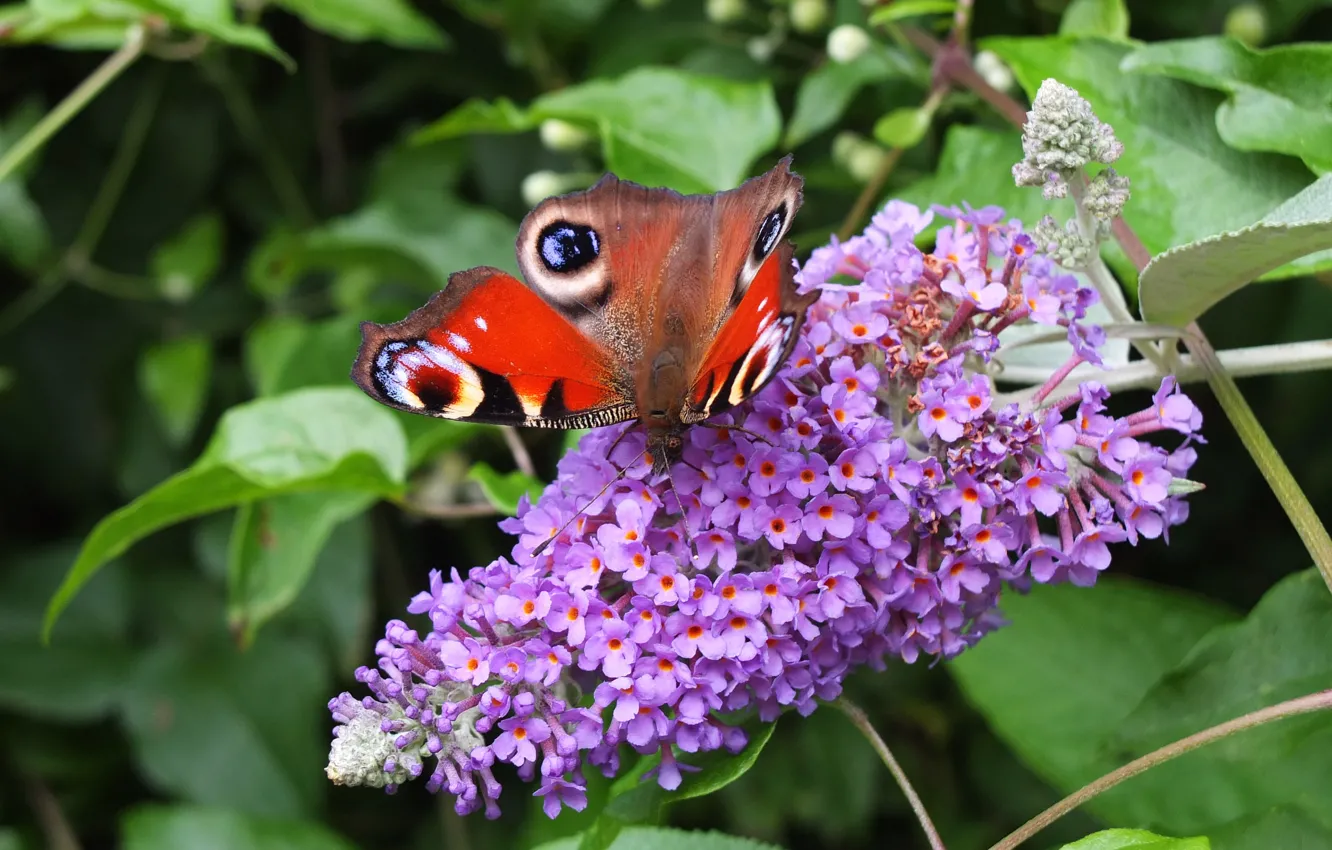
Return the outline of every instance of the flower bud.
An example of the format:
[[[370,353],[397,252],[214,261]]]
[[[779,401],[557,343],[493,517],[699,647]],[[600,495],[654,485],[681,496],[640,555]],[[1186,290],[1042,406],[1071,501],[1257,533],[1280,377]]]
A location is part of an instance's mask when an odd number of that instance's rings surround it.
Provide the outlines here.
[[[746,44],[746,50],[748,54],[756,63],[765,64],[771,60],[778,43],[772,36],[756,36],[749,39]]]
[[[539,128],[539,136],[544,146],[549,150],[565,152],[579,149],[586,145],[592,138],[591,133],[582,127],[560,119],[552,118],[542,122]]]
[[[722,24],[733,22],[744,16],[746,9],[745,0],[707,0],[706,7],[706,14],[709,20],[715,23]]]
[[[842,64],[852,62],[864,53],[870,46],[871,42],[869,34],[863,29],[854,25],[845,24],[834,28],[828,35],[826,50],[829,57],[832,61]]]
[[[533,207],[546,198],[585,187],[588,182],[585,174],[564,174],[548,170],[541,170],[529,174],[523,179],[520,191],[525,204]]]
[[[999,91],[1007,91],[1011,90],[1015,82],[1013,74],[1006,64],[994,53],[988,50],[981,50],[975,56],[973,62],[975,69],[988,84]]]
[[[1256,3],[1245,3],[1232,8],[1226,16],[1223,30],[1225,34],[1234,38],[1251,47],[1259,46],[1265,42],[1268,34],[1268,23],[1266,13],[1262,6]]]
[[[851,131],[844,131],[839,133],[834,137],[831,148],[833,162],[840,167],[847,168],[850,158],[857,147],[865,142],[864,136]]]
[[[790,19],[793,29],[802,33],[812,33],[821,29],[827,21],[828,15],[828,5],[827,0],[793,0],[790,9]]]

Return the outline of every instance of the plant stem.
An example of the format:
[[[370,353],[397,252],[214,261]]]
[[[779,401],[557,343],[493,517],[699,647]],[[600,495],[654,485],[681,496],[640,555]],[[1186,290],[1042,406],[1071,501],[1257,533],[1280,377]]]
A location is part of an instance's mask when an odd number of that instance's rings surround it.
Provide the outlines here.
[[[1199,326],[1194,322],[1188,326],[1183,341],[1259,469],[1296,529],[1328,586],[1332,591],[1332,539],[1236,385]],[[936,65],[947,77],[977,93],[1017,126],[1025,124],[1026,113],[1015,100],[989,86],[979,77],[965,51],[950,49],[922,31],[910,30],[908,34],[913,44],[936,59]],[[1112,223],[1112,233],[1138,271],[1142,271],[1151,260],[1151,255],[1142,241],[1122,217],[1117,217]],[[1081,188],[1074,183],[1075,192]]]
[[[146,32],[140,24],[128,28],[124,43],[114,52],[77,87],[39,121],[21,138],[0,157],[0,180],[4,180],[136,60],[143,54],[146,43]]]
[[[146,140],[164,88],[166,66],[159,65],[144,84],[126,120],[122,136],[106,174],[77,234],[67,252],[66,267],[76,267],[87,263],[95,250],[119,202]]]
[[[248,95],[233,75],[224,57],[214,51],[201,56],[200,63],[222,95],[227,109],[243,140],[259,159],[273,190],[289,219],[300,228],[312,227],[316,219],[294,174],[276,147],[272,144]]]
[[[488,503],[468,503],[441,505],[434,505],[405,498],[393,502],[403,510],[415,515],[443,520],[453,520],[494,516],[499,513],[498,509]]]
[[[1152,767],[1239,732],[1280,719],[1310,712],[1332,708],[1332,689],[1294,699],[1247,714],[1174,742],[1129,763],[1083,787],[1030,820],[991,848],[991,850],[1013,850],[1056,820],[1079,806],[1083,803]]]
[[[34,776],[27,781],[28,798],[33,809],[49,850],[81,850],[82,846],[57,797],[42,781]]]
[[[1239,389],[1233,377],[1229,374],[1197,324],[1193,322],[1188,325],[1184,343],[1204,372],[1209,386],[1311,555],[1328,588],[1332,592],[1332,540],[1310,503]]]
[[[113,158],[75,239],[53,266],[43,273],[34,285],[8,306],[0,316],[0,335],[8,332],[30,317],[62,291],[72,278],[86,283],[92,255],[119,200],[135,163],[140,155],[159,102],[166,72],[159,68],[144,85],[126,121],[124,131]]]
[[[511,426],[501,426],[501,433],[506,444],[514,458],[516,467],[524,474],[532,478],[536,478],[536,471],[530,454],[525,444],[516,429]]]
[[[906,149],[899,147],[892,147],[886,154],[876,170],[864,187],[838,230],[838,238],[843,241],[850,238],[862,224],[874,202],[881,195],[884,186]],[[941,87],[936,87],[931,90],[920,109],[932,114],[936,111],[947,90]]]
[[[1217,353],[1222,367],[1234,378],[1277,374],[1285,374],[1332,369],[1332,339],[1225,350]],[[1060,397],[1074,390],[1077,383],[1087,380],[1099,382],[1112,392],[1136,389],[1156,389],[1164,373],[1151,363],[1144,361],[1135,361],[1124,366],[1082,374],[1075,380],[1066,380],[1050,393],[1055,397]],[[1048,378],[1050,369],[1018,365],[1007,367],[994,377],[1005,382],[1039,385]],[[1206,380],[1206,373],[1191,354],[1180,358],[1173,372],[1181,383],[1194,383]],[[1036,385],[1004,395],[1005,403],[1025,399],[1035,392]]]
[[[1113,276],[1101,257],[1099,251],[1095,251],[1084,270],[1099,296],[1102,304],[1116,322],[1131,322],[1135,321],[1119,283]],[[1091,240],[1097,240],[1095,221],[1085,207],[1086,186],[1082,178],[1068,181],[1075,204],[1079,229],[1084,237]],[[1141,355],[1159,368],[1165,366],[1161,348],[1149,340],[1132,340],[1131,344]]]
[[[872,745],[896,781],[910,805],[933,850],[947,850],[928,813],[905,773],[894,757],[886,744],[876,732],[863,710],[843,696],[836,700],[833,704],[849,717],[853,724]]]

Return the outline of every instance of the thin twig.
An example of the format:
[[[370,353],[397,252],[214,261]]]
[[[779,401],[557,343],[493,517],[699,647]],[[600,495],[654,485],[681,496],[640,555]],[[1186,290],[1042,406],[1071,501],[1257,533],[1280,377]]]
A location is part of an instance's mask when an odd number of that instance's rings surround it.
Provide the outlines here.
[[[968,44],[970,25],[973,13],[974,0],[958,0],[955,10],[953,23],[950,38],[960,48],[965,50]]]
[[[910,805],[933,850],[947,850],[927,811],[906,775],[885,743],[873,727],[863,710],[842,695],[833,704],[847,715],[857,728],[872,745],[896,781]]]
[[[536,478],[536,471],[530,453],[515,428],[508,426],[501,426],[501,430],[505,442],[514,458],[516,466],[524,474],[532,478]]]
[[[147,40],[146,31],[140,24],[128,28],[124,43],[54,108],[41,119],[11,147],[0,156],[0,180],[4,180],[103,90],[143,54]]]
[[[1332,592],[1332,539],[1311,504],[1235,382],[1234,378],[1228,371],[1195,321],[1187,326],[1184,344],[1204,372],[1209,386],[1309,552],[1328,588]]]
[[[1287,514],[1328,586],[1332,591],[1332,539],[1245,399],[1199,326],[1194,322],[1189,325],[1183,340],[1251,457]],[[908,35],[912,42],[929,55],[936,57],[936,66],[955,82],[977,93],[1019,128],[1026,122],[1026,112],[1014,99],[990,86],[976,73],[969,56],[963,51],[952,50],[922,31],[912,30]],[[1151,253],[1123,217],[1117,217],[1112,223],[1112,235],[1140,273],[1151,260]]]
[[[838,231],[839,240],[847,240],[859,229],[866,218],[872,205],[878,200],[889,177],[905,151],[905,148],[895,146],[888,150],[875,172],[863,188]],[[932,115],[937,110],[947,91],[946,87],[938,86],[932,88],[919,109]]]
[[[165,83],[167,65],[157,65],[143,85],[125,123],[122,136],[106,174],[77,234],[67,253],[67,263],[76,266],[90,261],[117,207],[144,146],[159,104]]]
[[[849,239],[861,226],[871,207],[880,196],[888,179],[904,152],[903,148],[895,147],[887,151],[875,172],[865,185],[845,218],[837,233],[838,239],[842,241]]]
[[[46,842],[46,846],[52,850],[80,850],[81,844],[74,830],[60,805],[59,800],[45,784],[35,777],[29,777],[27,783],[27,795]]]
[[[244,142],[258,158],[272,188],[288,217],[298,227],[308,227],[314,224],[315,216],[303,193],[299,182],[279,150],[272,142],[248,94],[235,78],[224,56],[216,51],[209,51],[198,60],[211,81],[221,93],[226,107]]]
[[[33,286],[0,313],[0,336],[8,332],[25,321],[62,291],[73,280],[85,282],[91,258],[122,195],[131,173],[141,153],[158,106],[165,79],[164,68],[159,68],[141,88],[124,126],[124,130],[108,169],[74,240],[52,267],[45,271]]]
[[[1255,711],[1174,742],[1129,763],[1083,787],[1030,820],[991,848],[991,850],[1013,850],[1056,820],[1096,796],[1153,767],[1241,731],[1291,716],[1332,708],[1332,690],[1326,690]]]
[[[1332,370],[1332,339],[1223,350],[1217,354],[1225,371],[1234,377],[1244,377]],[[1098,382],[1112,393],[1136,389],[1157,389],[1163,376],[1156,366],[1146,361],[1136,361],[1111,369],[1078,371],[1050,393],[1056,399],[1075,391],[1076,385],[1088,380]],[[1049,376],[1049,368],[1019,365],[1006,366],[992,376],[998,381],[1011,384],[1025,383],[1038,385]],[[1172,372],[1181,383],[1194,383],[1206,380],[1206,373],[1192,355],[1183,355]],[[1036,390],[1033,386],[999,396],[1003,403],[1022,402]]]
[[[467,503],[444,505],[436,505],[405,499],[394,501],[401,508],[405,511],[420,516],[443,520],[453,520],[493,516],[499,513],[498,509],[489,503]]]
[[[316,135],[321,163],[321,188],[327,207],[339,213],[344,210],[348,200],[347,169],[347,155],[341,132],[342,109],[333,77],[327,37],[312,29],[306,29],[305,37],[312,96],[315,106]]]

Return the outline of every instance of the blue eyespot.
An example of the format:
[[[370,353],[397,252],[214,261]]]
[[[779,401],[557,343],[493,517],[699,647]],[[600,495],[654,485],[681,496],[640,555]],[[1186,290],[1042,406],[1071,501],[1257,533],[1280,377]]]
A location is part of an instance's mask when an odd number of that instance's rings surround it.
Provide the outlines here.
[[[549,271],[557,273],[573,273],[585,267],[596,259],[599,253],[599,239],[597,233],[589,226],[557,221],[544,228],[538,238],[538,248],[543,263]]]
[[[756,261],[761,261],[775,248],[786,218],[786,209],[784,205],[774,210],[766,216],[760,225],[753,249],[753,256]]]

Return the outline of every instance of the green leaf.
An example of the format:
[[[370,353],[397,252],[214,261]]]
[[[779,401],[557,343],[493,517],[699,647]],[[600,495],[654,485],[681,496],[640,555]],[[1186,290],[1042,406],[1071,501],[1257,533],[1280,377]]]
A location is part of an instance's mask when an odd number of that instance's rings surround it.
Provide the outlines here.
[[[139,361],[138,375],[140,387],[152,406],[169,441],[179,447],[193,434],[207,397],[212,370],[213,358],[211,342],[204,337],[188,336],[163,343],[146,350]]]
[[[579,850],[599,850],[618,845],[616,838],[625,827],[636,824],[655,824],[660,818],[662,809],[668,804],[708,795],[732,783],[751,768],[770,739],[777,723],[763,723],[756,720],[745,725],[750,738],[744,750],[735,755],[720,750],[698,756],[683,754],[682,761],[701,768],[695,772],[685,772],[680,786],[672,791],[663,790],[654,779],[643,779],[643,774],[660,764],[660,754],[641,758],[633,770],[623,776],[612,786],[610,799],[594,825],[584,834],[578,846]]]
[[[495,508],[508,515],[515,515],[522,495],[527,494],[532,502],[536,501],[545,485],[541,482],[519,471],[501,474],[483,461],[473,465],[468,473],[468,478],[479,485],[487,499]]]
[[[400,492],[405,478],[407,449],[402,429],[392,413],[353,388],[303,390],[238,406],[224,414],[207,448],[193,465],[107,517],[94,528],[47,609],[44,630],[48,634],[65,606],[101,565],[152,532],[190,518],[257,499],[290,493],[325,490],[352,491],[383,495]]]
[[[269,396],[291,388],[284,379],[288,367],[302,350],[310,332],[308,323],[299,317],[282,315],[264,317],[253,326],[245,336],[243,347],[243,363],[249,381],[257,396]]]
[[[330,386],[347,387],[350,383],[349,373],[360,343],[359,319],[352,316],[341,316],[318,322],[307,322],[291,316],[275,316],[263,320],[252,328],[245,340],[244,362],[252,384],[259,395],[267,396],[312,386]]]
[[[347,316],[311,323],[289,316],[275,316],[259,321],[245,338],[244,365],[257,394],[267,396],[311,386],[348,387],[350,367],[360,342],[359,319]],[[406,435],[408,444],[408,469],[414,469],[442,451],[454,448],[493,426],[448,420],[391,410]]]
[[[899,0],[875,10],[869,17],[869,23],[873,26],[878,26],[911,17],[940,14],[953,14],[956,10],[956,0]]]
[[[1268,591],[1243,622],[1214,629],[1185,660],[1147,692],[1121,724],[1112,744],[1124,752],[1143,753],[1230,719],[1282,701],[1332,687],[1332,660],[1325,651],[1327,636],[1332,633],[1332,598],[1315,570],[1290,575]],[[1238,814],[1257,814],[1275,805],[1291,805],[1332,828],[1332,766],[1324,756],[1332,741],[1332,717],[1323,712],[1288,719],[1236,735],[1214,745],[1216,765],[1208,772],[1207,797],[1243,802]]]
[[[1145,44],[1124,58],[1121,68],[1126,72],[1161,75],[1224,92],[1229,96],[1216,110],[1215,123],[1221,138],[1234,148],[1249,151],[1270,151],[1300,157],[1317,172],[1332,171],[1332,102],[1325,93],[1332,80],[1332,44],[1316,43],[1286,45],[1257,51],[1234,39],[1221,36]]]
[[[231,810],[204,806],[151,804],[138,806],[125,814],[121,822],[122,850],[235,850],[242,847],[248,850],[354,850],[354,845],[320,823],[308,820],[285,820],[255,817]]]
[[[453,193],[463,164],[458,145],[407,146],[392,147],[376,164],[376,175],[369,202],[353,213],[286,242],[286,256],[269,256],[268,265],[277,262],[284,279],[291,280],[301,271],[313,269],[343,270],[369,267],[386,278],[398,278],[419,284],[421,289],[433,292],[443,287],[452,273],[474,266],[489,265],[516,272],[514,238],[517,227],[511,220],[491,208],[466,205]]]
[[[1057,788],[1068,793],[1114,769],[1128,759],[1106,751],[1103,744],[1162,675],[1175,666],[1209,630],[1232,619],[1230,612],[1181,593],[1105,576],[1093,590],[1064,585],[1035,587],[1029,595],[1004,594],[1001,608],[1013,624],[991,635],[948,665],[969,700],[1024,763]],[[1147,823],[1166,829],[1170,807],[1186,812],[1195,806],[1189,783],[1194,776],[1170,775],[1178,760],[1160,766],[1088,802],[1087,809],[1108,822]],[[1203,830],[1170,824],[1170,830],[1190,835]]]
[[[1030,95],[1046,77],[1054,77],[1078,90],[1091,104],[1100,119],[1112,125],[1126,148],[1115,169],[1131,178],[1133,196],[1125,211],[1126,219],[1153,255],[1212,234],[1233,230],[1257,220],[1310,183],[1308,171],[1296,161],[1276,155],[1238,152],[1215,134],[1212,114],[1218,104],[1218,95],[1164,77],[1123,74],[1119,64],[1129,49],[1125,45],[1091,38],[992,38],[982,42],[1008,63]],[[1332,255],[1319,255],[1282,268],[1276,274],[1290,276],[1332,266]]]
[[[933,118],[933,112],[917,107],[903,107],[892,111],[878,120],[874,126],[873,133],[876,139],[887,146],[905,149],[911,148],[920,142],[929,128]]]
[[[1168,838],[1144,830],[1132,829],[1109,829],[1088,836],[1078,841],[1063,845],[1062,850],[1210,850],[1210,841],[1205,837],[1183,838]]]
[[[236,22],[233,3],[229,0],[130,0],[132,4],[144,10],[158,14],[174,26],[207,35],[220,42],[264,54],[279,62],[289,71],[295,71],[295,62],[274,43],[266,31],[259,27]]]
[[[576,448],[584,437],[589,433],[591,429],[573,429],[565,433],[562,443],[562,454],[566,454]]]
[[[326,781],[317,767],[328,744],[323,723],[312,722],[329,688],[326,664],[313,645],[263,632],[254,648],[243,652],[229,644],[219,629],[211,643],[160,641],[148,652],[126,686],[121,710],[140,775],[156,788],[191,802],[229,807],[250,814],[290,818],[310,813],[316,809]]]
[[[174,303],[187,301],[200,291],[215,275],[220,264],[223,247],[223,224],[220,216],[213,211],[198,216],[187,223],[172,239],[154,249],[149,261],[150,270],[163,296]]]
[[[692,850],[780,850],[777,846],[745,837],[736,836],[710,831],[688,831],[679,829],[631,826],[624,829],[610,846],[610,850],[677,850],[685,846]],[[539,845],[535,850],[579,850],[579,841],[576,837],[560,839]]]
[[[404,0],[276,0],[276,4],[301,17],[309,26],[348,41],[378,40],[401,48],[441,48],[447,45],[447,39],[441,30]]]
[[[803,77],[797,90],[794,111],[785,133],[782,147],[793,148],[836,124],[859,91],[866,85],[892,78],[898,72],[887,53],[875,46],[849,63],[825,62]]]
[[[289,494],[262,501],[242,504],[237,513],[228,554],[228,618],[234,633],[242,634],[247,644],[252,641],[259,627],[289,605],[305,585],[319,556],[335,527],[366,510],[374,501],[374,495],[357,492],[314,492]]]
[[[100,718],[113,709],[131,665],[129,589],[122,563],[111,565],[90,583],[90,592],[79,597],[70,605],[70,615],[55,631],[50,646],[40,646],[42,606],[56,588],[61,571],[77,551],[77,544],[64,544],[25,553],[9,553],[0,574],[0,705],[15,712],[41,717],[51,721],[86,722]]]
[[[1065,36],[1099,36],[1111,39],[1127,40],[1129,30],[1129,14],[1123,0],[1073,0],[1065,10],[1060,23],[1059,34]]]
[[[1008,166],[1022,159],[1021,139],[1017,132],[1001,132],[968,125],[953,125],[947,131],[935,173],[894,193],[895,197],[927,210],[932,204],[959,205],[965,200],[977,208],[994,204],[1004,207],[1008,216],[1019,219],[1030,227],[1047,212],[1064,220],[1075,214],[1071,198],[1048,203],[1041,197],[1041,193],[1017,187],[1014,183]],[[946,220],[936,215],[934,221],[921,235],[928,241]]]
[[[67,49],[113,50],[123,45],[128,27],[142,20],[144,12],[130,3],[106,0],[31,0],[28,4],[0,7],[0,23],[12,28],[5,35],[5,44],[48,44]]]
[[[8,260],[19,270],[30,272],[37,268],[52,252],[51,237],[41,210],[28,194],[24,178],[35,165],[35,156],[19,166],[15,173],[0,181],[0,257]],[[44,110],[38,100],[28,99],[10,112],[0,124],[0,155],[24,136],[42,116]]]
[[[378,199],[355,212],[305,234],[299,253],[291,259],[301,272],[321,268],[340,269],[360,265],[371,266],[385,275],[414,281],[424,290],[442,289],[452,273],[476,265],[493,265],[513,272],[516,268],[513,245],[516,226],[506,217],[491,209],[467,205],[450,196],[441,195],[408,201],[394,197]],[[448,222],[447,230],[441,230],[439,222]]]
[[[506,98],[501,97],[492,102],[476,98],[470,99],[417,133],[414,137],[417,144],[453,139],[476,133],[492,133],[501,134],[523,132],[535,128],[541,121],[536,120],[525,110]]]
[[[458,200],[453,191],[462,164],[456,146],[434,145],[427,147],[400,146],[390,149],[376,165],[376,177],[368,202],[357,211],[300,235],[277,231],[261,250],[263,258],[250,262],[250,284],[268,298],[280,298],[307,271],[326,269],[338,271],[371,269],[382,278],[395,278],[417,283],[422,290],[434,291],[443,287],[452,273],[472,266],[489,265],[516,271],[513,243],[516,224],[491,208],[470,206]]]
[[[755,159],[778,143],[781,127],[781,118],[770,81],[745,82],[695,75],[662,67],[635,70],[615,81],[595,80],[540,97],[532,110],[542,116],[596,122],[600,128],[608,168],[622,178],[652,186],[668,186],[682,192],[713,192],[736,187],[747,175]]]
[[[416,469],[426,461],[445,451],[456,449],[480,433],[493,430],[495,426],[479,423],[461,422],[395,411],[408,439],[409,468]]]
[[[639,68],[615,80],[592,80],[539,97],[525,113],[504,100],[488,106],[472,102],[420,131],[415,138],[419,142],[450,138],[465,132],[513,132],[531,128],[550,117],[599,127],[607,167],[621,178],[652,186],[668,186],[682,192],[713,192],[734,187],[744,179],[756,158],[777,144],[782,122],[769,81],[747,82],[699,75],[668,68]]]
[[[370,630],[380,625],[372,622],[375,597],[371,587],[373,542],[368,512],[336,526],[318,557],[308,580],[285,614],[283,619],[309,625],[309,629],[322,636],[335,669],[353,670],[364,661],[365,648],[371,644]]]
[[[1222,299],[1268,272],[1294,260],[1324,249],[1332,249],[1332,175],[1326,175],[1255,223],[1239,230],[1220,234],[1171,249],[1155,257],[1142,273],[1140,283],[1141,310],[1145,320],[1182,326],[1197,318]]]
[[[1256,815],[1244,817],[1216,828],[1209,833],[1216,850],[1272,850],[1279,848],[1294,850],[1332,847],[1332,830],[1298,811],[1287,807],[1277,807]]]

